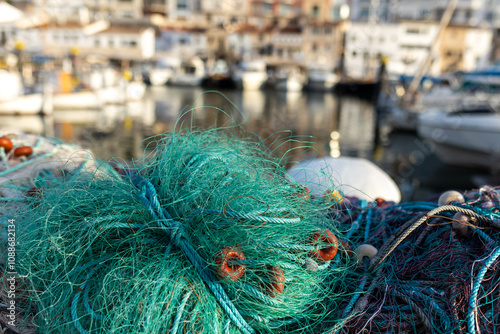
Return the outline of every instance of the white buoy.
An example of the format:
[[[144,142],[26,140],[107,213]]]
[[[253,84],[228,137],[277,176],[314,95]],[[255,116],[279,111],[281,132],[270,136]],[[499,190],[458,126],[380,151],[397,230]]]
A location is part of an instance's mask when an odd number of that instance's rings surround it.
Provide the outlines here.
[[[441,194],[438,201],[439,206],[448,205],[454,202],[462,203],[466,202],[463,196],[460,192],[454,190],[450,190],[445,192]]]
[[[288,171],[289,176],[295,181],[307,187],[315,197],[323,197],[334,189],[339,191],[344,196],[351,196],[370,201],[378,198],[399,203],[401,199],[401,194],[397,185],[383,170],[368,160],[362,158],[346,157],[333,158],[331,157],[324,157],[326,158],[316,159],[300,162]]]
[[[468,226],[469,217],[461,213],[457,212],[454,216],[452,225],[453,229],[458,235],[463,236],[468,236],[470,233]]]
[[[355,255],[356,253],[356,258],[359,263],[362,263],[364,257],[369,257],[367,258],[371,259],[377,255],[378,251],[374,246],[373,246],[369,244],[362,244],[357,247],[354,251]]]

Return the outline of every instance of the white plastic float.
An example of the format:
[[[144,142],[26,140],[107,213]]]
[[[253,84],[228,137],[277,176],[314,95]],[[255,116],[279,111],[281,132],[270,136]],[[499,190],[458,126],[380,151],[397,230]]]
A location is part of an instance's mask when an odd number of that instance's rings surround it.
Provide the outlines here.
[[[345,196],[351,196],[370,201],[380,198],[397,203],[401,201],[401,194],[399,188],[389,175],[373,163],[363,158],[347,157],[341,157],[337,158],[325,157],[325,158],[303,161],[291,168],[288,172],[291,178],[301,184],[309,188],[312,194],[316,196],[324,196],[327,190],[335,189],[341,192]]]

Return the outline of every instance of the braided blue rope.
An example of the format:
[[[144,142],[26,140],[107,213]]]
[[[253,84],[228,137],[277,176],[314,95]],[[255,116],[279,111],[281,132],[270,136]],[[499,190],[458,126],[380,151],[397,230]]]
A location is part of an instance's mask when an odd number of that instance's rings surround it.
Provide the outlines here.
[[[255,297],[266,303],[266,304],[278,307],[283,306],[283,303],[281,303],[274,299],[264,294],[257,289],[249,285],[248,284],[235,282],[235,286],[237,286],[246,291]]]
[[[179,222],[175,221],[165,209],[161,208],[155,188],[150,182],[138,176],[131,181],[140,189],[139,197],[157,224],[165,233],[169,235],[173,244],[182,249],[201,277],[212,292],[221,306],[235,325],[245,334],[254,334],[255,330],[245,321],[239,312],[231,301],[222,287],[217,281],[211,271],[207,270],[202,258],[197,254],[194,248],[187,239],[184,233],[184,226]]]
[[[200,209],[195,211],[190,215],[203,214],[215,214],[220,215],[225,217],[238,218],[242,218],[250,220],[269,223],[280,224],[296,223],[300,222],[300,218],[296,217],[296,218],[269,217],[246,213],[242,213],[236,212],[224,211],[209,209]]]
[[[193,291],[191,290],[187,292],[182,299],[180,304],[175,318],[173,327],[171,331],[172,334],[176,334],[177,333],[181,318],[182,318],[182,314],[189,298],[191,295]]]
[[[470,334],[476,334],[475,323],[475,317],[477,305],[477,298],[479,290],[481,286],[481,283],[488,269],[496,260],[500,255],[500,247],[497,247],[491,255],[486,261],[476,277],[470,297],[469,302],[469,311],[467,319],[468,330]]]

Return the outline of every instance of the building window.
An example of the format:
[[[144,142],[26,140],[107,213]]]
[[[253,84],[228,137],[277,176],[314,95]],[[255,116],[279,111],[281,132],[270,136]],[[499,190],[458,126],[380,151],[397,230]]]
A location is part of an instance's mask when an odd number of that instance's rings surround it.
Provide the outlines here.
[[[94,40],[94,46],[96,47],[100,47],[100,38],[99,40],[98,38]]]
[[[133,48],[137,47],[137,43],[138,45],[137,41],[133,40],[131,42],[130,40],[129,46],[131,47],[135,47]]]
[[[113,46],[114,48],[114,40],[110,38],[108,41],[108,46],[112,48]]]
[[[187,0],[177,0],[177,10],[187,10],[188,8],[187,4]]]
[[[326,27],[325,29],[325,33],[326,35],[331,34],[332,30],[332,28],[330,27]]]
[[[419,29],[417,28],[407,28],[406,33],[409,34],[419,34]]]
[[[279,12],[281,13],[279,14],[286,16],[290,14],[291,10],[290,5],[286,4],[281,4]]]
[[[315,6],[313,6],[311,13],[312,17],[313,17],[317,18],[319,15],[319,8],[316,4]]]
[[[262,12],[263,14],[267,14],[272,12],[272,4],[268,4],[266,3],[262,5]]]

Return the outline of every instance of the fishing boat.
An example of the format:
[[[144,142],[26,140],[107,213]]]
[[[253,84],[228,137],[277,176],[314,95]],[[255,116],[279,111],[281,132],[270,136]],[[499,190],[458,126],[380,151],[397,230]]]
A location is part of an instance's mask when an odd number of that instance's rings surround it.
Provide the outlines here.
[[[44,109],[44,94],[42,93],[25,94],[21,76],[19,72],[0,70],[0,114],[7,115],[30,115],[42,113],[50,113],[52,109],[48,108]]]
[[[307,76],[304,70],[301,66],[297,65],[285,65],[281,66],[277,66],[271,77],[268,81],[269,84],[272,89],[280,91],[295,92],[300,92],[307,83]]]
[[[436,153],[441,160],[448,164],[469,167],[480,167],[488,169],[496,168],[500,162],[500,114],[498,108],[488,104],[477,104],[463,107],[451,112],[447,112],[442,110],[430,111],[420,114],[418,118],[418,133],[424,140],[428,140],[434,145]]]
[[[145,82],[152,86],[162,86],[167,84],[174,74],[176,68],[180,66],[180,58],[161,58],[154,63],[153,67],[146,70],[142,73]]]
[[[339,82],[340,78],[333,70],[325,66],[317,65],[308,68],[308,81],[306,89],[310,91],[315,91],[324,92],[333,90],[334,86]]]
[[[206,74],[204,62],[198,57],[194,57],[186,61],[181,62],[168,82],[169,85],[180,86],[199,86],[204,78]]]
[[[238,88],[246,90],[257,90],[261,88],[265,83],[268,79],[267,68],[266,62],[261,60],[256,60],[254,61],[242,62],[239,67],[234,76],[234,80]]]

